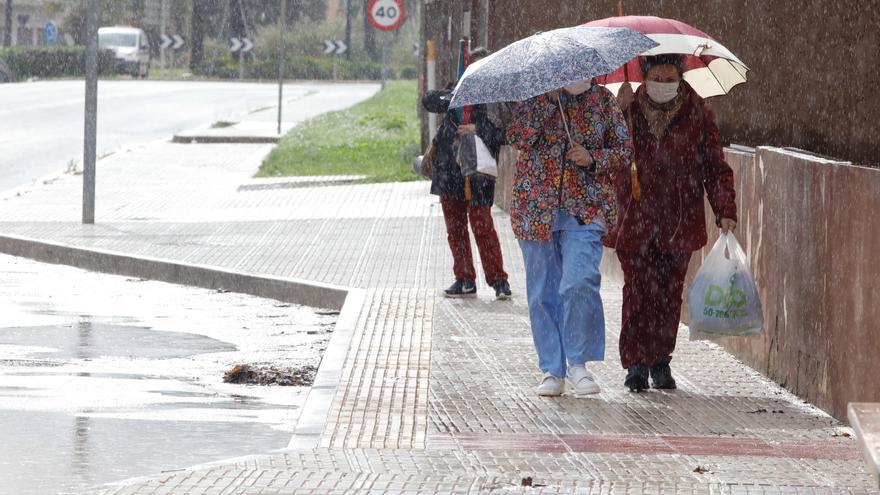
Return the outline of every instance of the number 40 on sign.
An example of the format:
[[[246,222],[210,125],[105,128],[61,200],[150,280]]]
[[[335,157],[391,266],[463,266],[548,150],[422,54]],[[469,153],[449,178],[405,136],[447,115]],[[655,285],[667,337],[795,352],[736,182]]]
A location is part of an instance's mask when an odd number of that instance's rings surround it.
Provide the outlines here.
[[[377,29],[384,31],[391,31],[397,29],[403,24],[405,17],[405,12],[402,0],[371,0],[367,7],[367,13],[370,23]]]

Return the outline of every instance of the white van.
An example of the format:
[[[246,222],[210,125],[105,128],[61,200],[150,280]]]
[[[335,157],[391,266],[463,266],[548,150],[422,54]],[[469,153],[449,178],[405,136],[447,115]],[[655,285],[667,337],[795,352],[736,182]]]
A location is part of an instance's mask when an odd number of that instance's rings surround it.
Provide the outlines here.
[[[129,74],[133,77],[139,77],[146,78],[149,72],[150,60],[150,52],[149,41],[145,32],[141,28],[116,26],[118,27],[102,27],[98,29],[99,48],[113,50],[119,63],[119,72]]]

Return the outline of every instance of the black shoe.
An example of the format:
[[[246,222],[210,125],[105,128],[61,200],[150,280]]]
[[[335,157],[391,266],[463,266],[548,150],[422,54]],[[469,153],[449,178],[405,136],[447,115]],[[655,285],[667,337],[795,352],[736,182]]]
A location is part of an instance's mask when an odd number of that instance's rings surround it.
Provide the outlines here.
[[[495,290],[496,298],[498,300],[505,300],[511,298],[511,292],[509,284],[507,280],[498,280],[492,284],[492,285]]]
[[[643,363],[635,363],[630,366],[625,380],[624,385],[634,392],[639,392],[649,388],[648,378],[649,374],[648,368]]]
[[[671,373],[671,369],[668,363],[654,365],[650,369],[650,374],[653,388],[660,389],[670,389],[668,390],[676,389],[676,383]]]
[[[476,288],[475,281],[457,279],[449,288],[444,291],[445,297],[453,298],[476,297]]]

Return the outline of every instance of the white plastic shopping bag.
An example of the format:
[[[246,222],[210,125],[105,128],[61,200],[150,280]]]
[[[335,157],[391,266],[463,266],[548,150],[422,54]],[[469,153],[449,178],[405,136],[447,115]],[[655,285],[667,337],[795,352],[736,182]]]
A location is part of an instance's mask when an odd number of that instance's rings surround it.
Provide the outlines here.
[[[746,256],[734,235],[730,233],[721,235],[700,268],[688,292],[688,306],[691,329],[709,334],[735,336],[754,335],[761,331],[763,324],[762,308],[755,282],[749,273]]]
[[[497,161],[492,157],[491,152],[479,136],[475,136],[476,153],[477,161],[477,172],[495,177],[498,175],[497,166]]]
[[[463,176],[467,177],[479,173],[497,177],[497,162],[482,139],[475,134],[466,134],[458,137],[458,145],[456,158],[461,170]]]

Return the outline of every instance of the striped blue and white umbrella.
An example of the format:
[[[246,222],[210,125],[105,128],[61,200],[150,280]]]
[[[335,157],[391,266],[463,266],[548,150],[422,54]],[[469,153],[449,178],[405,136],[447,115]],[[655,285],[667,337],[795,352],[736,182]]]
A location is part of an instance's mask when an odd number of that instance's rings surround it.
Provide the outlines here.
[[[456,85],[450,107],[455,108],[469,105],[500,102],[522,101],[576,82],[590,79],[613,71],[638,55],[656,46],[656,42],[642,34],[627,28],[571,27],[539,33],[515,42],[469,66]]]

